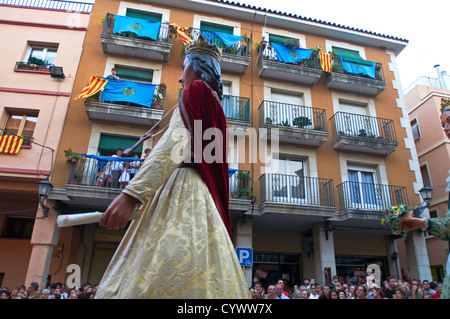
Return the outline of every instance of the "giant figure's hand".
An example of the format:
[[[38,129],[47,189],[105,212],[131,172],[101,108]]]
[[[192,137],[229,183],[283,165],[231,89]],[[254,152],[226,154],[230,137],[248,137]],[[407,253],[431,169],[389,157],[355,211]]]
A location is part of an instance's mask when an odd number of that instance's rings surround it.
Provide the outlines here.
[[[406,214],[405,214],[400,222],[400,227],[404,229],[407,233],[413,230],[424,228],[426,227],[426,219],[413,217],[413,211],[410,211]]]
[[[122,193],[113,200],[103,215],[99,225],[106,228],[110,230],[117,230],[125,227],[132,216],[136,208],[136,204],[139,203],[137,199],[131,196],[124,193]]]

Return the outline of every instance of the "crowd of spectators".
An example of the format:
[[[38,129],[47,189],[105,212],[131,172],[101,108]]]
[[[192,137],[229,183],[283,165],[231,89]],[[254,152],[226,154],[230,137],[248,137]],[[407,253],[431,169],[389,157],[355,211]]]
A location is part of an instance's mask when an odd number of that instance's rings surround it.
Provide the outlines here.
[[[341,283],[336,275],[331,282],[323,285],[316,283],[315,279],[305,279],[303,284],[296,284],[291,287],[286,280],[281,279],[275,284],[271,284],[265,287],[256,277],[250,290],[252,299],[439,299],[442,287],[442,283],[435,281],[424,280],[422,281],[414,279],[405,281],[399,280],[392,276],[383,281],[381,288],[373,283],[365,282],[358,284]]]
[[[10,289],[7,287],[2,287],[0,291],[0,299],[94,299],[98,286],[96,285],[91,286],[88,282],[79,287],[76,287],[72,289],[68,289],[62,282],[48,284],[50,285],[41,289],[41,288],[37,282],[31,282],[28,287],[22,285],[16,288]]]
[[[275,284],[271,284],[265,287],[256,278],[250,290],[252,299],[439,299],[442,287],[442,283],[435,281],[431,281],[425,280],[421,281],[414,279],[407,281],[398,280],[394,277],[388,277],[383,283],[381,288],[374,284],[363,283],[355,285],[346,283],[341,283],[335,275],[332,282],[322,285],[316,283],[315,279],[305,279],[303,284],[295,284],[291,288],[286,280],[280,280]],[[34,282],[27,287],[24,284],[19,287],[11,289],[4,287],[0,289],[0,299],[94,299],[98,286],[86,283],[81,286],[69,289],[61,282],[48,284],[48,286],[40,289],[38,283]]]

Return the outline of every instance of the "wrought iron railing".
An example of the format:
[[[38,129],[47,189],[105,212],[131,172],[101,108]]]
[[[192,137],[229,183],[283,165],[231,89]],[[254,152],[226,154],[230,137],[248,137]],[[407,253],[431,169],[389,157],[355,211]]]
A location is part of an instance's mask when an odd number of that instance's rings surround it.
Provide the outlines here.
[[[268,201],[273,202],[288,203],[317,206],[335,207],[333,180],[329,179],[279,174],[265,174],[260,177],[261,202]]]
[[[131,181],[143,162],[136,158],[127,159],[123,161],[117,161],[117,157],[114,161],[104,161],[96,158],[82,157],[74,163],[71,163],[68,177],[67,184],[96,187],[101,188],[120,189],[126,186],[129,181]],[[252,199],[252,181],[250,171],[242,170],[230,170],[229,175],[229,189],[231,198],[246,199]]]
[[[385,211],[393,206],[399,205],[400,204],[409,205],[406,188],[401,186],[385,185],[381,184],[354,182],[347,181],[337,186],[338,199],[339,205],[338,209],[340,211],[348,209],[369,210],[378,211]]]
[[[324,109],[315,108],[272,101],[268,101],[264,100],[258,108],[259,116],[259,121],[260,127],[264,124],[279,125],[289,127],[323,131],[327,131],[326,118],[326,113]]]
[[[148,38],[144,37],[140,37],[133,33],[128,32],[116,33],[113,32],[114,28],[114,23],[115,15],[107,12],[104,24],[102,33],[107,34],[113,34],[126,37],[146,40],[153,41]],[[173,35],[173,27],[168,23],[161,23],[159,33],[156,41],[168,43],[172,43]]]
[[[231,198],[246,199],[253,199],[252,186],[252,180],[250,171],[244,170],[230,170],[229,177],[229,183],[230,181],[229,188],[230,196]]]
[[[340,56],[336,55],[333,55],[332,64],[332,72],[335,73],[347,74],[353,76],[359,77],[372,78],[372,77],[362,74],[349,73],[344,69]],[[374,80],[385,81],[383,68],[382,63],[375,62],[375,76]]]
[[[55,10],[68,11],[74,11],[78,12],[91,13],[94,3],[89,3],[73,1],[48,0],[0,0],[0,5],[8,5],[13,6],[34,8]]]
[[[226,118],[244,121],[249,121],[250,107],[250,103],[249,105],[250,99],[248,98],[240,97],[238,96],[224,95],[221,102]]]
[[[332,137],[334,138],[340,135],[347,135],[356,136],[364,138],[377,138],[392,141],[397,141],[394,124],[393,120],[356,114],[341,112],[337,112],[331,117]]]
[[[270,42],[262,41],[259,45],[258,51],[259,59],[274,61],[283,63],[285,62],[280,62],[275,51]],[[308,59],[305,59],[293,64],[304,67],[317,69],[321,69],[320,57],[314,50],[311,55]]]
[[[217,46],[222,49],[222,54],[228,55],[239,56],[250,56],[251,50],[251,42],[250,38],[244,37],[238,42],[228,48],[218,37],[215,37],[214,31],[210,31],[193,28],[189,28],[186,33],[189,37],[195,41],[196,41],[201,33],[207,38],[214,38],[210,41]]]
[[[166,94],[166,85],[164,84],[158,84],[160,85],[156,85],[154,94],[153,95],[152,108],[157,109],[164,109]],[[87,98],[86,97],[86,102],[102,102],[102,91],[101,91],[97,93]],[[135,103],[130,102],[114,101],[104,101],[105,103],[109,103],[121,105],[131,106],[142,107],[142,105]]]

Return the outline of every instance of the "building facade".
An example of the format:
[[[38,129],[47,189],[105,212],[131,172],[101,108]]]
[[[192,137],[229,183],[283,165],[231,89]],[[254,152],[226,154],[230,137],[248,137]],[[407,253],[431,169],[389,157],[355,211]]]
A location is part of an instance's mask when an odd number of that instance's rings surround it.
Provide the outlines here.
[[[436,66],[438,76],[436,78],[420,77],[405,90],[405,98],[407,105],[418,156],[420,167],[424,185],[431,187],[433,190],[433,196],[432,201],[427,213],[431,217],[438,217],[445,218],[447,212],[449,208],[449,194],[446,190],[447,183],[446,179],[450,174],[450,144],[442,129],[440,120],[442,99],[450,99],[450,77]],[[430,266],[434,278],[442,282],[445,272],[449,247],[447,242],[436,239],[432,236],[425,234]]]
[[[0,26],[4,47],[0,66],[2,74],[0,81],[0,134],[3,138],[7,136],[23,136],[23,142],[17,153],[8,153],[4,143],[0,155],[0,223],[1,227],[0,250],[0,277],[1,286],[13,287],[25,283],[28,266],[34,259],[45,260],[46,252],[36,249],[46,242],[45,236],[33,233],[33,226],[36,230],[43,216],[38,197],[38,182],[51,176],[60,140],[78,65],[82,52],[82,46],[88,23],[92,6],[60,1],[26,5],[21,1],[1,1],[0,6]],[[60,247],[61,251],[55,252],[54,263],[45,265],[45,272],[54,273],[58,268],[59,256],[69,251],[69,247]],[[53,66],[62,67],[63,73],[55,73]]]
[[[113,155],[119,147],[124,149],[132,145],[156,123],[160,131],[167,125],[172,107],[177,103],[180,92],[178,80],[182,73],[184,43],[177,30],[185,30],[188,37],[195,39],[201,34],[223,49],[221,62],[225,96],[222,103],[232,137],[230,145],[230,206],[235,247],[252,248],[252,266],[242,266],[249,284],[256,275],[265,285],[283,277],[293,285],[311,277],[323,284],[335,274],[343,281],[358,282],[368,265],[377,268],[383,279],[390,275],[431,279],[424,235],[415,231],[406,240],[393,238],[389,229],[380,223],[386,209],[398,204],[420,205],[418,191],[423,185],[412,133],[396,65],[396,57],[407,44],[406,40],[293,15],[224,1],[152,1],[125,1],[97,0],[93,8],[73,89],[72,97],[82,91],[93,76],[113,82],[109,76],[114,67],[121,81],[150,85],[154,94],[149,104],[108,100],[103,92],[85,99],[71,99],[51,177],[53,188],[48,199],[51,207],[47,218],[34,227],[33,236],[42,226],[53,230],[55,240],[46,247],[70,247],[70,252],[61,258],[59,271],[54,272],[53,281],[63,281],[68,276],[67,265],[76,264],[81,269],[81,282],[98,283],[125,231],[108,231],[94,224],[58,229],[54,222],[58,214],[103,211],[120,192],[120,183],[97,184],[97,173],[110,167],[102,168],[100,157]],[[46,277],[37,264],[57,262],[48,258],[30,263],[27,279]],[[147,141],[135,151],[138,156],[158,143],[159,136]],[[157,25],[157,31],[152,34],[139,34],[141,23]],[[70,148],[82,156],[68,163],[64,151]],[[129,31],[119,27],[125,19],[134,19],[135,30]],[[322,63],[328,58],[333,67],[326,72]]]

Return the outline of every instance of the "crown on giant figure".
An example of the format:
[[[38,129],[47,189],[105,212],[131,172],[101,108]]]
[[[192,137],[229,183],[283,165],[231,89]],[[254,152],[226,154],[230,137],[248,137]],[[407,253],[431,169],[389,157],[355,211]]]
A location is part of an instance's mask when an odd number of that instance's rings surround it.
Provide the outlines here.
[[[450,99],[446,98],[441,98],[441,112],[442,114],[445,110],[446,111],[450,110]]]
[[[211,44],[205,39],[203,35],[200,34],[197,41],[193,41],[185,46],[185,53],[186,55],[193,54],[203,54],[212,56],[218,60],[220,60],[221,56],[221,51],[217,46],[216,44]]]

